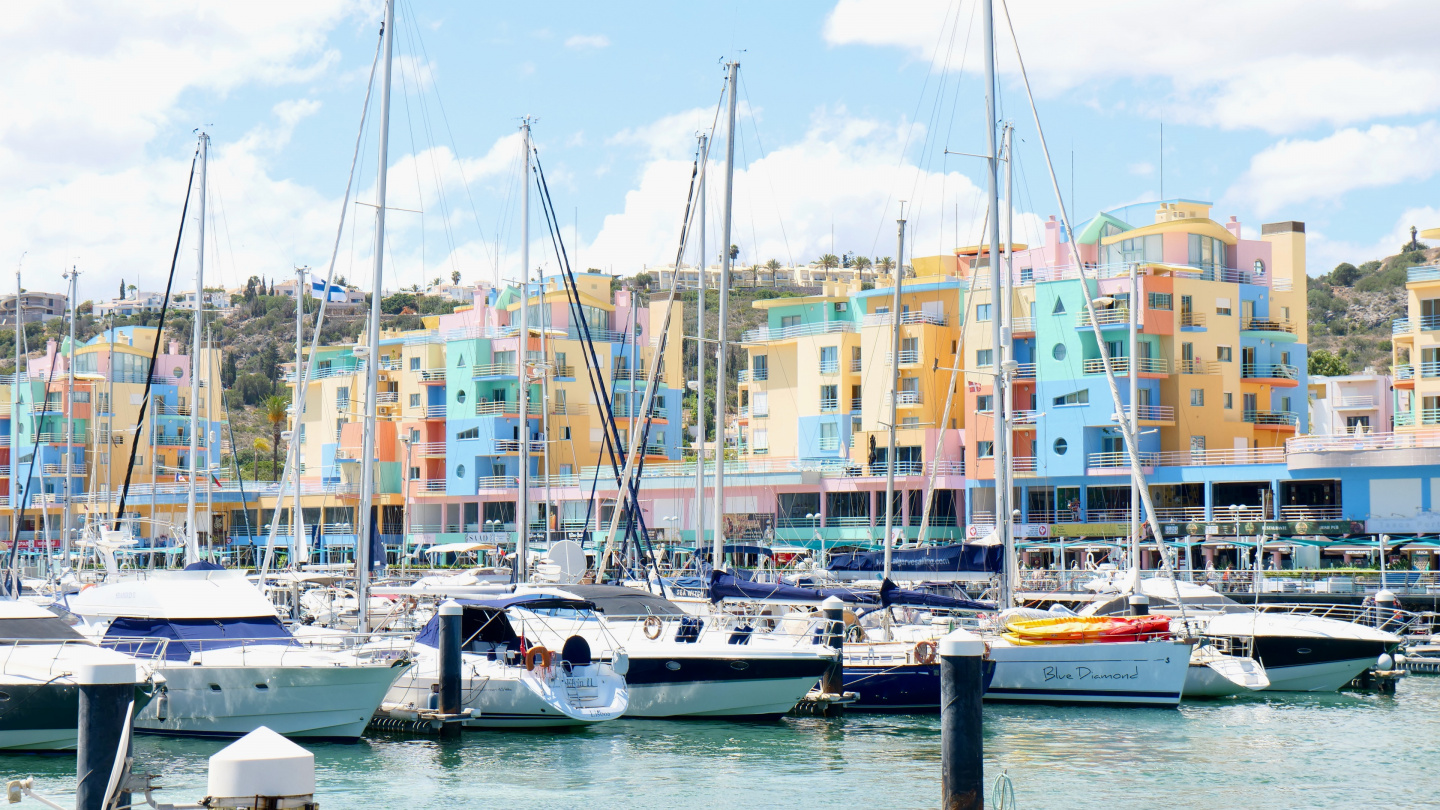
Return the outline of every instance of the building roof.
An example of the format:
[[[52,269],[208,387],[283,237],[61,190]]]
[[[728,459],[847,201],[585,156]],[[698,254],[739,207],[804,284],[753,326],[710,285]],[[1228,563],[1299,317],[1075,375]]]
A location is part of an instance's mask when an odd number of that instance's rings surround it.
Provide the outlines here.
[[[1184,232],[1210,236],[1218,239],[1231,246],[1238,244],[1238,238],[1223,226],[1208,218],[1183,218],[1169,220],[1141,227],[1101,239],[1101,244],[1109,245],[1137,237],[1156,234]]]
[[[1134,227],[1109,213],[1101,212],[1081,227],[1076,240],[1078,244],[1094,244],[1100,241],[1104,226],[1108,224],[1113,225],[1124,231],[1131,231]]]

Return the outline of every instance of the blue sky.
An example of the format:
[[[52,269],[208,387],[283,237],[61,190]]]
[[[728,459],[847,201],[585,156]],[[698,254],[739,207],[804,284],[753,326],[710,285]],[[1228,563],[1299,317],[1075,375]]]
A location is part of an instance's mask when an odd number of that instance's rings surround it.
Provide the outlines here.
[[[916,256],[975,242],[983,212],[982,162],[943,151],[985,151],[978,5],[952,1],[769,3],[487,4],[401,0],[392,107],[390,198],[392,213],[386,287],[407,286],[458,270],[468,282],[518,274],[516,126],[528,113],[569,243],[582,265],[628,274],[674,258],[695,133],[711,125],[727,57],[742,61],[734,241],[744,261],[809,261],[823,251],[892,255],[899,199],[907,199]],[[155,7],[138,2],[30,7],[0,24],[0,67],[16,78],[0,94],[10,114],[0,127],[0,256],[22,264],[32,289],[72,262],[81,266],[84,297],[110,296],[122,277],[147,289],[164,287],[196,126],[213,136],[209,280],[231,285],[329,261],[378,22],[377,0]],[[1409,225],[1440,226],[1434,195],[1440,60],[1416,32],[1436,31],[1440,8],[1418,2],[1275,3],[1216,2],[1203,15],[1192,7],[1126,1],[1086,8],[1060,3],[1015,3],[1015,22],[1065,196],[1081,220],[1100,208],[1160,197],[1160,125],[1164,123],[1164,195],[1215,201],[1217,220],[1237,214],[1253,234],[1264,221],[1303,219],[1310,232],[1310,273],[1392,252]],[[1017,240],[1033,240],[1039,220],[1057,211],[1007,32],[1001,34],[1001,111],[1017,124]],[[336,266],[352,279],[367,278],[370,210],[352,205]],[[374,127],[362,152],[357,199],[373,201]],[[538,217],[532,224],[533,263],[553,263]],[[178,286],[193,285],[194,228],[190,227]],[[711,186],[712,252],[717,244],[719,175]]]

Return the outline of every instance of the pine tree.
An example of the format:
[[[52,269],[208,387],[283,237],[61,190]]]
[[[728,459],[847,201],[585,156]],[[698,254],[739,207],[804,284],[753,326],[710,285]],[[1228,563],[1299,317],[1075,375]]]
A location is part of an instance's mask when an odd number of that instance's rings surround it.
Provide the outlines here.
[[[126,286],[124,279],[122,278],[120,281],[120,293],[119,297],[123,300],[125,298]]]

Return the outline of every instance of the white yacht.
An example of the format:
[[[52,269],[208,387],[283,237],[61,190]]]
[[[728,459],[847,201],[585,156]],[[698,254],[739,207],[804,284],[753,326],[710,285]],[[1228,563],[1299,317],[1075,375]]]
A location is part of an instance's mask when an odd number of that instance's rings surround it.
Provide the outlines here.
[[[0,600],[0,684],[0,750],[8,752],[35,751],[73,751],[77,746],[79,689],[73,675],[79,665],[133,662],[129,656],[100,647],[75,631],[67,622],[45,609],[23,601]],[[163,678],[137,665],[135,696],[137,712],[150,702]]]
[[[628,654],[629,664],[626,680],[630,692],[628,717],[673,717],[696,716],[722,717],[779,716],[791,710],[815,685],[836,656],[815,634],[793,635],[759,632],[750,624],[690,615],[668,599],[631,588],[603,585],[528,586],[529,590],[567,596],[592,603],[604,621],[578,622],[565,630],[584,637],[603,659],[622,649]]]
[[[558,625],[596,624],[593,605],[581,600],[523,593],[486,599],[462,599],[461,652],[463,706],[473,712],[464,725],[468,728],[535,728],[584,725],[619,718],[629,706],[625,654],[619,650],[604,660],[595,658],[585,637],[568,635],[558,647],[547,646],[564,632],[550,629]],[[416,635],[416,664],[391,686],[383,707],[391,717],[432,709],[439,682],[439,632],[437,615]]]
[[[359,738],[393,682],[410,666],[408,649],[326,649],[298,641],[283,624],[273,605],[236,570],[173,571],[89,588],[64,600],[65,607],[83,622],[79,629],[109,648],[141,657],[165,677],[166,691],[135,718],[136,731],[185,736],[239,737],[263,725],[284,735],[349,740]]]

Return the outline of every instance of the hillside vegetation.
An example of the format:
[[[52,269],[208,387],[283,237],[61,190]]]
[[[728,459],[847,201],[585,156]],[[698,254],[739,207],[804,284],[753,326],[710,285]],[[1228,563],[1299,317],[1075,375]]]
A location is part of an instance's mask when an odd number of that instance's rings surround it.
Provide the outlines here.
[[[1391,329],[1393,320],[1406,317],[1407,297],[1405,286],[1408,268],[1440,261],[1440,248],[1405,245],[1400,252],[1387,258],[1358,265],[1342,263],[1326,274],[1309,279],[1307,295],[1311,373],[1359,373],[1370,367],[1379,373],[1389,373],[1392,357]]]

